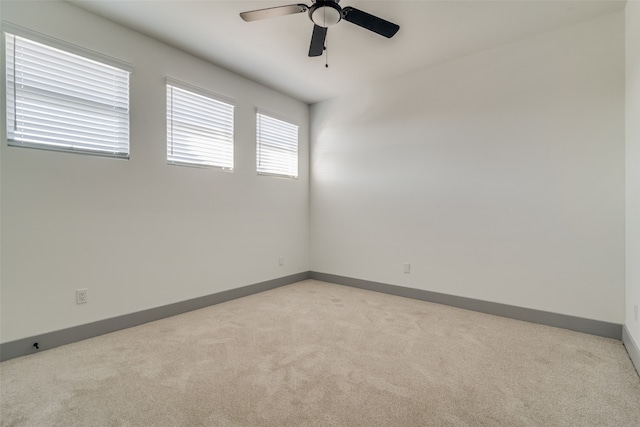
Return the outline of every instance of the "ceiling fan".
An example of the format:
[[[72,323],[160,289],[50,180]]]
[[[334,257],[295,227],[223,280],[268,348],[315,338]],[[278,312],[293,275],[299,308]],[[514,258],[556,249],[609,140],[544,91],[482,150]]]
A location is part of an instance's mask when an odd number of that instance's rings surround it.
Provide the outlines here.
[[[314,24],[309,52],[310,57],[321,56],[325,48],[325,41],[328,27],[336,24],[342,20],[349,22],[388,38],[393,37],[399,29],[398,25],[352,7],[341,8],[338,4],[340,0],[312,0],[313,4],[309,6],[302,4],[294,4],[250,11],[240,13],[240,17],[247,22],[280,16],[308,12],[308,16]]]

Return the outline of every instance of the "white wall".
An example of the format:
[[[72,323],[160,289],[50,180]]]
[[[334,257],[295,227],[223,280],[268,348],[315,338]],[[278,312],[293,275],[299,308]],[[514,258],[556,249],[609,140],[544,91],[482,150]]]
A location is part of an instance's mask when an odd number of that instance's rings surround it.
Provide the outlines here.
[[[131,81],[131,156],[129,161],[9,147],[3,129],[1,149],[1,338],[4,342],[99,320],[309,270],[308,207],[308,109],[307,105],[70,5],[57,2],[2,2],[2,19],[121,60],[134,66]],[[215,170],[166,165],[165,84],[166,75],[232,98],[236,101],[235,171],[231,174]],[[255,175],[255,110],[256,105],[297,122],[300,127],[300,177],[296,181]],[[75,305],[75,289],[88,287],[89,304]],[[285,256],[285,266],[278,267],[279,255]]]
[[[373,88],[312,106],[311,252],[312,270],[617,323],[623,323],[625,230],[624,171],[624,14],[618,12],[480,53],[378,85]],[[403,274],[402,262],[411,262],[411,274]]]
[[[625,324],[636,344],[640,346],[640,324],[638,318],[634,318],[634,306],[640,306],[640,1],[628,1],[626,8],[626,150],[626,266],[626,313]]]

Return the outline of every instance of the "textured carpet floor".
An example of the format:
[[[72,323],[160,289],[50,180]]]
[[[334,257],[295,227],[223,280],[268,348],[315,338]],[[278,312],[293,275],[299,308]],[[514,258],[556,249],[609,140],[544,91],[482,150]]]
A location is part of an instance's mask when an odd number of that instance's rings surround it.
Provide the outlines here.
[[[185,314],[1,363],[0,368],[1,426],[445,426],[640,426],[640,380],[619,341],[393,296],[309,280]]]

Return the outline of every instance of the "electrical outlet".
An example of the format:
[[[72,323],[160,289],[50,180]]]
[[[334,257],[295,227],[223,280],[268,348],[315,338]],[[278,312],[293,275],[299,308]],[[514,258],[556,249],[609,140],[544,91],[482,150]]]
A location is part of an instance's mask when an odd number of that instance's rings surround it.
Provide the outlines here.
[[[638,306],[636,303],[634,306],[634,317],[636,322],[638,322]]]
[[[404,273],[409,274],[411,269],[410,263],[404,263]]]
[[[77,289],[76,292],[76,303],[79,304],[83,304],[88,302],[88,291],[87,287],[82,289]]]
[[[279,262],[279,266],[283,266],[284,264],[284,257],[282,256],[280,256],[278,260]]]

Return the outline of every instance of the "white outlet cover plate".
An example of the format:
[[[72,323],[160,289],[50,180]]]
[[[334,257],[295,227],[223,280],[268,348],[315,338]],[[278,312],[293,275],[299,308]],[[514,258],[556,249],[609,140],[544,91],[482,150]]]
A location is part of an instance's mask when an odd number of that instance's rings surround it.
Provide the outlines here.
[[[88,290],[89,289],[85,288],[84,289],[80,289],[76,290],[76,303],[78,304],[82,304],[87,303],[88,295]]]

